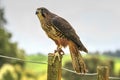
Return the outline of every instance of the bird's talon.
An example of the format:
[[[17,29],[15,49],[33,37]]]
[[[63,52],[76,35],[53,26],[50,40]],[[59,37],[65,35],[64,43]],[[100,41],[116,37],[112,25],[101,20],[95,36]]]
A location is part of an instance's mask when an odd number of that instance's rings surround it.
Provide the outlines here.
[[[57,49],[57,50],[59,54],[64,55],[65,54],[63,50],[60,48]]]
[[[57,51],[58,50],[54,50],[54,55]]]
[[[61,61],[60,56],[61,56],[59,52],[56,50],[55,51],[53,61],[54,64],[56,57],[58,57],[58,60]]]

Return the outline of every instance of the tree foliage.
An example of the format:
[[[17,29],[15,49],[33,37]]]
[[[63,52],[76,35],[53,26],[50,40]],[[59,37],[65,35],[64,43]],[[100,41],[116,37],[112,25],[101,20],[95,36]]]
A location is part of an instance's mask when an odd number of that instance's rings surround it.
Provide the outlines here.
[[[6,20],[4,17],[4,9],[1,9],[0,7],[0,55],[2,55],[14,57],[20,58],[24,59],[24,54],[25,54],[24,50],[18,48],[18,44],[15,42],[11,42],[11,40],[12,34],[5,29],[4,24],[6,24],[7,21]],[[3,58],[0,58],[0,67],[5,63],[9,63],[13,64],[18,63],[22,65],[25,63],[21,62],[20,62],[7,59]]]
[[[111,56],[120,57],[120,50],[116,50],[115,52],[110,51],[106,51],[102,53],[105,55]]]

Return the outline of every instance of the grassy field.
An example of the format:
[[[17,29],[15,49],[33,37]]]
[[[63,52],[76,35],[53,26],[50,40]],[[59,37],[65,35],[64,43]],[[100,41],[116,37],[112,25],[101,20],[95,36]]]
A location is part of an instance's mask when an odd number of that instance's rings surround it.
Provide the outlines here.
[[[45,64],[41,64],[37,63],[39,64],[33,63],[26,63],[26,69],[31,70],[35,72],[46,72],[47,70],[47,65]],[[39,54],[41,55],[37,54],[39,55],[30,55],[26,57],[26,60],[34,61],[41,62],[47,62],[47,55],[45,55]],[[72,60],[71,59],[69,55],[65,55],[64,54],[63,58],[62,62],[63,61],[62,63],[64,66],[65,62]]]
[[[26,63],[26,69],[31,70],[35,72],[46,72],[47,70],[47,65],[46,64],[36,63]],[[40,54],[41,55],[38,54],[36,55],[30,55],[26,57],[26,60],[34,61],[41,62],[47,62],[47,56]]]
[[[26,63],[26,69],[28,69],[29,71],[29,69],[35,72],[46,72],[47,70],[47,65],[46,64],[42,64],[30,63]],[[108,56],[99,55],[99,58],[104,61],[105,60],[114,60],[115,62],[115,71],[114,69],[115,73],[119,73],[120,69],[120,58],[116,57],[112,57]],[[47,62],[47,54],[46,56],[41,54],[36,54],[38,55],[30,55],[26,57],[26,60],[29,60],[41,62]],[[63,58],[62,62],[63,60],[62,64],[63,63],[64,66],[65,62],[72,60],[71,59],[70,55],[64,55]],[[83,57],[85,57],[86,58],[94,56],[92,55],[87,55]],[[97,55],[97,57],[98,57],[98,56]]]

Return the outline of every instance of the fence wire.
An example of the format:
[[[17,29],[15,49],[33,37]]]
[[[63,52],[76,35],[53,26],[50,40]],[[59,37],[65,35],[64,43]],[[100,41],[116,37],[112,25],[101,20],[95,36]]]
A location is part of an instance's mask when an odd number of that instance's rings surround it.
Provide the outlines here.
[[[66,68],[62,68],[63,70],[73,73],[80,75],[84,75],[89,76],[97,75],[97,73],[84,73],[86,74],[82,73],[77,73],[74,71]]]
[[[25,60],[18,58],[12,57],[1,55],[0,56],[0,57],[8,59],[17,60],[19,61],[32,63],[39,64],[47,64],[47,60],[46,62],[34,61],[29,60]],[[74,71],[63,67],[62,70],[64,70],[78,75],[93,76],[97,76],[97,73],[84,73],[86,74],[81,73],[77,73]],[[120,80],[120,78],[118,77],[109,77],[109,79],[111,79]]]
[[[16,60],[24,62],[27,62],[39,64],[47,64],[47,62],[34,61],[29,60],[25,60],[18,58],[11,57],[7,56],[0,55],[0,57],[8,59]]]

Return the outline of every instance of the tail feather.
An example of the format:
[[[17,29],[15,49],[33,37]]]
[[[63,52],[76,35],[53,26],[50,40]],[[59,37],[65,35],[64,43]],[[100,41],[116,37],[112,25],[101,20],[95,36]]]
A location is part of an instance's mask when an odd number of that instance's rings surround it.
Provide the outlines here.
[[[79,51],[79,48],[75,45],[77,44],[75,44],[71,41],[69,41],[69,47],[72,60],[72,64],[75,71],[79,73],[84,73],[88,70],[86,70],[86,66],[82,57]]]

